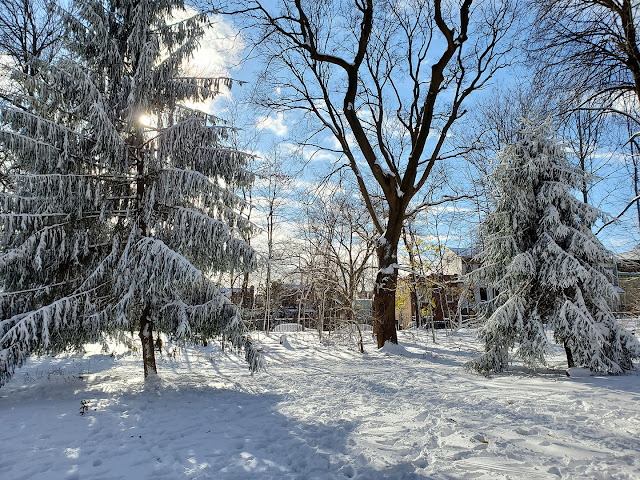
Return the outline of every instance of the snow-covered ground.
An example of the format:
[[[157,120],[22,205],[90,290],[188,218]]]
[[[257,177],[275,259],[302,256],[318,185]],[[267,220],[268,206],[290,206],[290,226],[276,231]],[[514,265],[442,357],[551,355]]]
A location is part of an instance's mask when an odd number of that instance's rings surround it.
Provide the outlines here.
[[[488,379],[465,371],[461,365],[478,351],[471,331],[440,336],[434,345],[427,331],[400,331],[401,346],[377,350],[368,336],[363,355],[349,341],[322,345],[313,332],[260,335],[269,364],[267,371],[251,377],[241,359],[216,347],[175,349],[168,344],[158,361],[160,380],[144,384],[140,354],[118,346],[113,356],[101,353],[98,347],[83,355],[32,358],[0,392],[0,479],[142,479],[147,478],[250,479],[426,479],[483,478],[487,479],[640,478],[640,372],[618,377],[566,376],[560,349],[547,370],[532,372],[515,365],[510,373]]]

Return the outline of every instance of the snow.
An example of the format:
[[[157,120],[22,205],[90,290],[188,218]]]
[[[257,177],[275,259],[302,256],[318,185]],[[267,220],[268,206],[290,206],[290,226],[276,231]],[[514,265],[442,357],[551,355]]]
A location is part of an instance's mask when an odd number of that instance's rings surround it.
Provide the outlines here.
[[[437,344],[430,343],[430,331],[405,330],[398,332],[400,345],[387,345],[378,351],[370,334],[365,336],[365,354],[359,354],[356,344],[341,344],[325,331],[322,343],[314,331],[287,333],[287,345],[280,345],[280,335],[259,335],[268,363],[267,371],[250,376],[242,359],[212,344],[205,348],[179,348],[166,341],[158,358],[159,379],[144,383],[140,354],[123,346],[114,349],[112,356],[91,345],[85,354],[32,357],[0,391],[0,424],[4,427],[0,443],[0,479],[126,479],[130,478],[247,479],[449,479],[638,478],[640,471],[640,373],[636,369],[627,375],[567,377],[561,346],[552,353],[549,369],[532,371],[514,363],[510,372],[488,378],[468,372],[461,365],[480,352],[473,331],[460,331],[448,336],[440,333]]]
[[[363,333],[368,333],[373,334],[373,326],[368,324],[360,323],[356,326],[353,322],[340,327],[337,331],[337,333],[342,334],[348,335],[353,334],[358,332],[358,330]]]
[[[395,344],[390,341],[387,341],[380,350],[381,351],[389,354],[407,356],[407,350],[403,346],[399,344]]]
[[[374,164],[375,165],[381,170],[384,176],[389,177],[393,176],[390,171],[381,164],[378,160],[379,159],[375,159]]]
[[[567,375],[571,377],[582,378],[593,376],[593,374],[588,368],[580,367],[572,367],[567,369]]]
[[[393,263],[388,266],[379,270],[380,273],[384,275],[389,275],[393,274],[395,270],[400,268],[399,264],[395,263]]]

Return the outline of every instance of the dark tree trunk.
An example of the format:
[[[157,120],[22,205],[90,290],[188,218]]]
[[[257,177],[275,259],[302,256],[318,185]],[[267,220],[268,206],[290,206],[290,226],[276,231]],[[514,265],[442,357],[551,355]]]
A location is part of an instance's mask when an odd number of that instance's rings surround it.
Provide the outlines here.
[[[416,290],[419,287],[415,283],[414,286],[410,293],[411,299],[411,312],[412,316],[415,320],[415,324],[416,328],[421,327],[421,317],[422,319],[420,307],[418,300],[418,296]]]
[[[144,369],[144,375],[146,379],[150,375],[157,375],[157,370],[155,356],[153,336],[152,328],[153,324],[149,317],[151,306],[147,304],[142,313],[140,319],[140,329],[139,336],[142,342],[142,349]]]
[[[389,234],[389,230],[381,239],[377,248],[378,264],[379,269],[376,278],[372,308],[374,320],[374,329],[377,339],[378,348],[382,347],[386,341],[398,344],[395,322],[395,299],[398,273],[397,262],[397,251],[401,225],[401,221],[397,229],[397,235]]]
[[[135,157],[137,177],[136,180],[136,206],[138,217],[137,221],[140,235],[144,237],[148,235],[148,227],[144,218],[143,212],[144,208],[143,202],[146,188],[145,167],[145,158],[147,154],[142,147],[144,139],[141,130],[136,130],[129,140],[131,144],[135,146]],[[145,379],[152,375],[157,375],[152,327],[153,329],[153,324],[150,319],[151,303],[147,302],[139,318],[140,327],[139,336],[142,342],[142,348],[144,372]]]
[[[249,294],[249,272],[245,272],[243,279],[241,290],[241,295],[242,295],[241,299],[240,306],[244,308],[253,308],[253,303],[252,299]]]
[[[574,362],[572,353],[570,348],[565,341],[564,344],[564,348],[566,353],[568,368],[572,368],[576,366]]]
[[[364,349],[362,332],[359,324],[355,315],[352,310],[351,314],[352,320],[353,325],[355,325],[359,336],[359,348],[361,353],[364,353]]]

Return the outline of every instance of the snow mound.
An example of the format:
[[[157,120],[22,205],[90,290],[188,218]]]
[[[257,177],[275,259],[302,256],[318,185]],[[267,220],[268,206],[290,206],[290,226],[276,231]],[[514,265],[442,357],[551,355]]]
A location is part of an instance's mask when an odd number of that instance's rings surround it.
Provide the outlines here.
[[[389,341],[387,341],[379,351],[385,353],[389,356],[391,355],[404,357],[409,358],[426,359],[426,351],[422,348],[417,348],[416,349],[417,345],[412,344],[405,346],[406,345],[395,344]]]
[[[380,351],[391,354],[405,356],[412,356],[404,347],[398,344],[395,344],[390,341],[386,341]]]

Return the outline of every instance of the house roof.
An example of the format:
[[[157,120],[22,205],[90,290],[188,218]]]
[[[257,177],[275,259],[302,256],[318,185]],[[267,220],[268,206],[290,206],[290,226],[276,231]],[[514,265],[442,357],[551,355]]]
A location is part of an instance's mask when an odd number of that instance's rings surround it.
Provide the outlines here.
[[[640,270],[640,248],[634,248],[633,250],[626,252],[618,253],[614,255],[615,261],[618,266],[619,270],[624,271],[632,271],[632,272]]]
[[[615,256],[616,260],[621,261],[640,261],[640,249],[636,248],[633,249],[633,250],[626,252],[619,253],[615,254]]]
[[[480,248],[475,247],[471,247],[459,248],[448,247],[452,251],[457,255],[463,258],[467,258],[470,259],[477,255],[477,254],[481,252]]]

